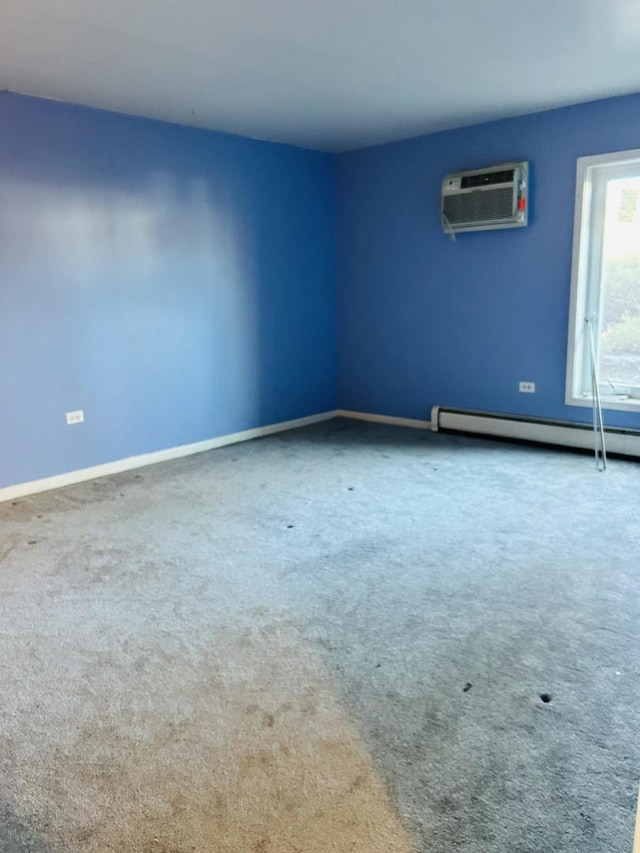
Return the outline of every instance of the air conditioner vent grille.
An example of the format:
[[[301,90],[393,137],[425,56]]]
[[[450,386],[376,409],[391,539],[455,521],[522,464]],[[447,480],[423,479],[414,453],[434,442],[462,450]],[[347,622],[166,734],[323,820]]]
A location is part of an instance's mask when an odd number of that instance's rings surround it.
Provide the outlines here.
[[[501,219],[510,219],[513,215],[513,186],[508,186],[489,190],[480,190],[444,197],[444,214],[452,225],[479,222],[495,221]]]

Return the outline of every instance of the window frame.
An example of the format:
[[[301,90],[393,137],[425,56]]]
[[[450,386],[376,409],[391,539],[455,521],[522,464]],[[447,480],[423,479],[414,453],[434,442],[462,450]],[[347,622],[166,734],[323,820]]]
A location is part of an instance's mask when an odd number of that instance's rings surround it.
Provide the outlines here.
[[[590,373],[590,363],[585,359],[586,347],[584,343],[586,307],[588,301],[592,306],[595,299],[601,300],[601,290],[590,281],[589,273],[596,265],[600,269],[602,249],[604,206],[594,211],[593,200],[596,196],[599,200],[607,181],[595,181],[594,177],[602,167],[630,166],[637,161],[640,170],[640,148],[577,158],[576,184],[571,282],[565,392],[565,403],[570,406],[593,407],[593,395],[584,396],[577,390],[580,383],[584,388],[585,375]],[[622,400],[613,398],[601,393],[602,409],[640,412],[640,388],[638,388],[638,397]]]

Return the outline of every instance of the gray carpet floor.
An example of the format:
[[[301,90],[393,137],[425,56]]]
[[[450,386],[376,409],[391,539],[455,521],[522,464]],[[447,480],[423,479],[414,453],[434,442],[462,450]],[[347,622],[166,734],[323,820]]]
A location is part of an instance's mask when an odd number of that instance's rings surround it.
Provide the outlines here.
[[[0,852],[9,853],[141,852],[146,853],[298,853],[366,851],[500,853],[631,851],[640,761],[640,562],[640,468],[635,462],[614,460],[602,475],[587,455],[338,420],[0,506]]]

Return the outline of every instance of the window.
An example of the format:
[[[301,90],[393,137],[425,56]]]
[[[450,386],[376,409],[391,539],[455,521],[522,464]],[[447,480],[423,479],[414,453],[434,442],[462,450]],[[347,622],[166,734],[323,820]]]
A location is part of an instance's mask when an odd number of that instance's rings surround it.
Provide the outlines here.
[[[592,405],[596,381],[604,408],[640,411],[640,150],[578,159],[566,397],[569,405]]]

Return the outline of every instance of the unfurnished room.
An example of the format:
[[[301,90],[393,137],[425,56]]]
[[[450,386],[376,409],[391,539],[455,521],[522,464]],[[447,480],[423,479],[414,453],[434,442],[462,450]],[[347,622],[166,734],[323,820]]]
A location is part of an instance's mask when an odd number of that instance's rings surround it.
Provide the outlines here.
[[[640,3],[636,0],[513,3],[463,0],[182,0],[4,0],[0,30],[0,853],[640,853],[640,189]]]

